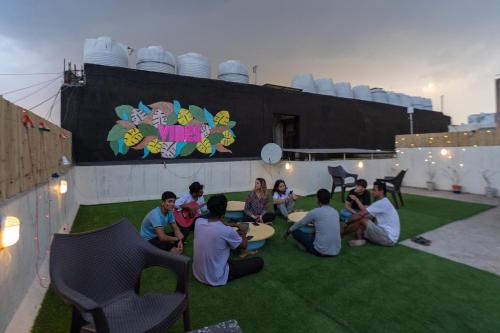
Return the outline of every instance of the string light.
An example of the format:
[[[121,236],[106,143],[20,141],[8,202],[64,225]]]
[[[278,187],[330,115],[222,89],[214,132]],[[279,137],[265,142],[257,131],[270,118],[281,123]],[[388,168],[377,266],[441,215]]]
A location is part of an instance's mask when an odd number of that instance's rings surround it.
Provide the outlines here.
[[[442,149],[441,149],[440,153],[443,157],[444,156],[448,155],[448,150],[444,148]]]
[[[6,216],[2,217],[0,233],[1,233],[0,248],[4,248],[13,245],[17,243],[19,239],[20,229],[20,221],[17,217],[13,216]]]
[[[362,169],[364,166],[364,165],[363,161],[359,161],[357,164],[358,168]]]

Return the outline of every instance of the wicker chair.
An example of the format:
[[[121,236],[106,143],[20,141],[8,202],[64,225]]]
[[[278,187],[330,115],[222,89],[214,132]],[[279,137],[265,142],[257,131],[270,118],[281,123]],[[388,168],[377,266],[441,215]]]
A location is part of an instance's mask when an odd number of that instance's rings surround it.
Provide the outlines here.
[[[333,184],[332,183],[331,197],[333,197],[336,186],[341,186],[341,196],[342,202],[344,202],[345,192],[346,188],[354,187],[358,176],[357,174],[349,173],[340,165],[333,167],[328,165],[328,171],[332,178]],[[345,182],[346,178],[353,178],[353,181],[347,183]]]
[[[188,267],[189,258],[160,250],[142,239],[134,226],[125,218],[115,224],[89,232],[73,234],[55,234],[51,247],[50,272],[53,288],[66,301],[72,305],[72,320],[70,332],[121,332],[163,332],[169,327],[183,314],[185,332],[190,330],[187,291]],[[177,274],[176,292],[168,293],[147,292],[139,296],[140,277],[142,270],[154,266],[160,266],[171,270]]]

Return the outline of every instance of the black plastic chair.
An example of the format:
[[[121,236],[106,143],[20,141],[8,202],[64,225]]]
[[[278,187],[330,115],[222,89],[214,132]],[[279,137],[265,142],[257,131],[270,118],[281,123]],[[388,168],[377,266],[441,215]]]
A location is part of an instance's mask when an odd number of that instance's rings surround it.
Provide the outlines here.
[[[407,170],[401,170],[395,177],[389,176],[384,177],[384,179],[376,179],[379,181],[385,182],[386,184],[386,189],[389,194],[390,192],[392,196],[395,204],[395,206],[398,210],[399,206],[397,198],[398,196],[401,202],[401,206],[404,206],[404,202],[403,197],[401,191],[402,182]]]
[[[336,186],[341,186],[341,194],[342,202],[344,202],[345,192],[345,188],[355,187],[355,183],[359,175],[355,174],[349,173],[340,165],[333,167],[328,165],[328,172],[332,177],[333,185],[332,183],[331,197],[333,197]],[[345,182],[346,178],[353,178],[353,181],[347,183]]]
[[[115,224],[89,232],[73,234],[55,234],[51,247],[50,272],[53,287],[61,297],[72,305],[72,320],[70,332],[74,333],[85,332],[102,332],[106,333],[117,332],[165,332],[183,313],[184,331],[190,330],[187,290],[188,268],[189,257],[174,255],[159,249],[142,239],[134,226],[125,218]],[[153,265],[170,269],[177,274],[176,292],[168,293],[147,292],[139,296],[140,278],[142,270]]]

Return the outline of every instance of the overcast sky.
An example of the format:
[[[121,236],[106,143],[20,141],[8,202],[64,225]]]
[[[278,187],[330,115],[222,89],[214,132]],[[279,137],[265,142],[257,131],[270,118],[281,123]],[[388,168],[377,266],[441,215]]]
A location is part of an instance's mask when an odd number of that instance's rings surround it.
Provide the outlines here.
[[[352,85],[365,84],[414,95],[432,97],[435,110],[440,110],[440,95],[444,95],[444,112],[451,116],[453,123],[465,122],[468,114],[495,111],[494,79],[500,71],[500,1],[460,0],[438,1],[373,0],[357,1],[314,0],[304,1],[243,0],[119,1],[0,0],[0,73],[60,72],[65,58],[77,64],[82,64],[84,38],[109,36],[136,49],[151,45],[161,45],[176,55],[192,51],[200,53],[208,57],[212,65],[212,77],[216,76],[216,64],[229,59],[238,59],[250,67],[259,64],[259,83],[289,85],[295,73],[312,73],[315,78],[330,77],[334,82],[350,81]],[[0,93],[58,77],[54,76],[0,76]],[[55,94],[60,81],[56,80],[31,97],[18,101],[19,105],[28,108]],[[4,96],[12,102],[43,86]],[[41,115],[47,114],[51,100],[35,110]],[[50,119],[57,123],[60,117],[57,106]],[[130,65],[135,68],[135,55],[131,55]]]

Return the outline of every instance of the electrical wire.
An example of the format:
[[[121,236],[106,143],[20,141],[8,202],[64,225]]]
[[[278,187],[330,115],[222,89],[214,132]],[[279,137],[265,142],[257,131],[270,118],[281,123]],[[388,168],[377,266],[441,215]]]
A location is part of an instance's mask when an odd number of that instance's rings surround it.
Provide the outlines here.
[[[29,86],[13,90],[1,93],[0,94],[1,95],[5,95],[13,93],[31,88],[36,86],[41,85],[46,83],[57,79],[63,75],[59,75],[58,77],[43,81]],[[61,74],[59,73],[58,73],[56,74]]]
[[[57,81],[62,76],[59,76],[49,82],[43,86],[39,88],[31,93],[25,96],[13,101],[12,103],[16,104],[17,103],[31,96],[32,96],[42,90],[49,86],[53,83]]]
[[[51,96],[39,103],[35,105],[28,109],[26,110],[30,111],[42,105],[58,95],[59,93],[67,88],[67,86],[61,89],[58,89],[57,93]]]
[[[39,73],[0,73],[1,76],[18,76],[35,75],[47,75],[60,74],[60,72],[52,73],[46,72],[43,72]]]

